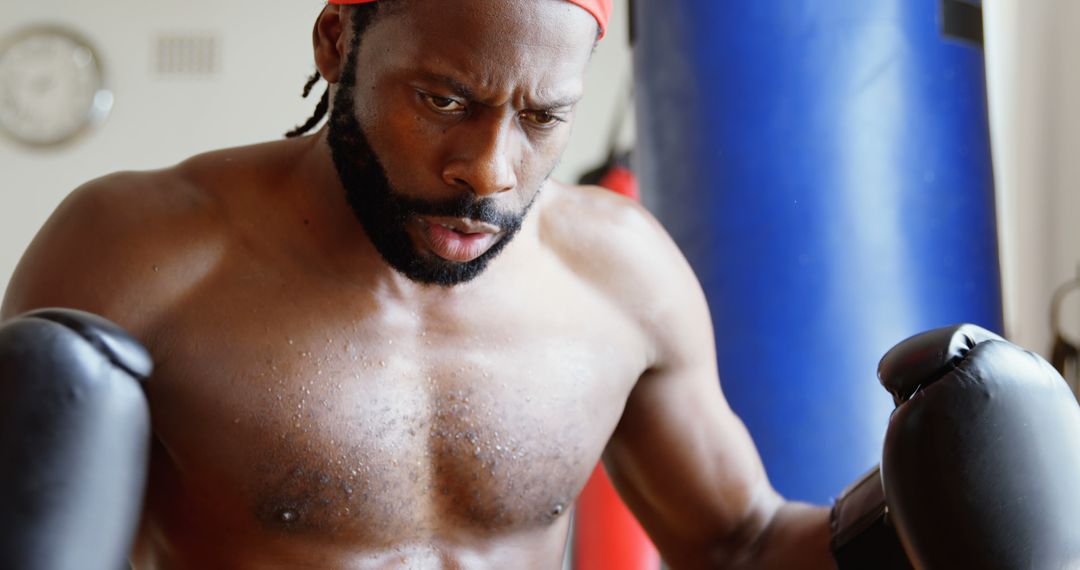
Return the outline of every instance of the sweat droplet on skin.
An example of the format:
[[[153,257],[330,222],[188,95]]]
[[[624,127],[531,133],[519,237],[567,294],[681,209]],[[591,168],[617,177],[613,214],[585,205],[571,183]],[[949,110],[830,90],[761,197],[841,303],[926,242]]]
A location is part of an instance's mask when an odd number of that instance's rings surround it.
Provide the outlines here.
[[[282,522],[286,524],[296,522],[299,518],[299,514],[296,510],[290,509],[283,509],[278,512],[278,519]]]

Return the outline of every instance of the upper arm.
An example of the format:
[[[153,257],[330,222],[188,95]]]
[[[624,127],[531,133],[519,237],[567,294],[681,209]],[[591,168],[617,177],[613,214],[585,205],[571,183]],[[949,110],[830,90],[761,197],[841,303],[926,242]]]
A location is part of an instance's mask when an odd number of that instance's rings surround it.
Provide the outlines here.
[[[654,361],[631,391],[622,417],[605,452],[605,464],[618,490],[668,561],[678,567],[711,567],[730,560],[760,534],[781,501],[769,484],[762,463],[746,429],[727,404],[719,385],[711,320],[704,294],[686,261],[664,231],[646,214],[648,225],[637,228],[637,236],[648,236],[646,244],[640,244],[640,257],[648,259],[649,270],[637,276],[647,298],[642,320],[654,347]]]
[[[172,230],[167,210],[171,205],[160,200],[163,193],[152,187],[153,176],[145,174],[121,173],[93,181],[72,192],[53,213],[35,237],[21,259],[10,281],[0,309],[0,319],[6,319],[36,308],[61,307],[83,310],[103,316],[134,332],[146,325],[156,306],[175,288],[158,271],[158,264],[164,265],[170,249],[161,238]]]
[[[101,307],[104,302],[100,280],[96,280],[96,286],[87,286],[87,281],[92,279],[96,263],[103,255],[101,248],[111,246],[108,234],[113,216],[108,204],[110,195],[116,194],[106,181],[95,181],[74,191],[64,200],[39,231],[18,264],[5,294],[0,314],[5,319],[35,308],[46,306],[60,306],[90,310]]]

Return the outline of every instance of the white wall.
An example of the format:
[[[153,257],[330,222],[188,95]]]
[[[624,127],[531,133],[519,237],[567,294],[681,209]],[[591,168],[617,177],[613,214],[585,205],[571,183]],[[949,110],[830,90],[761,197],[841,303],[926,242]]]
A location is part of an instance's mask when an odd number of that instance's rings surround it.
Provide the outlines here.
[[[1076,54],[1080,53],[1080,36],[1073,31],[1080,22],[1080,3],[1070,0],[990,0],[984,2],[991,121],[997,189],[1007,332],[1012,340],[1047,355],[1051,341],[1049,318],[1050,297],[1057,286],[1077,276],[1080,265],[1080,66],[1076,66]],[[1080,341],[1080,303],[1069,301],[1063,324]]]
[[[4,290],[17,262],[35,233],[62,198],[79,184],[112,171],[165,167],[201,151],[277,138],[310,115],[321,88],[307,102],[298,96],[305,79],[313,70],[310,29],[323,4],[323,0],[294,0],[270,3],[253,0],[102,0],[95,2],[61,0],[38,2],[15,0],[0,3],[0,38],[31,23],[65,24],[87,37],[100,52],[116,102],[112,114],[102,126],[68,147],[52,151],[30,150],[0,136],[0,267],[0,291]],[[616,97],[622,94],[631,69],[626,33],[626,0],[618,0],[608,36],[601,42],[590,68],[587,97],[580,103],[578,125],[556,177],[571,181],[603,157]],[[155,72],[156,40],[163,34],[215,33],[220,39],[220,72],[210,77],[171,77]]]

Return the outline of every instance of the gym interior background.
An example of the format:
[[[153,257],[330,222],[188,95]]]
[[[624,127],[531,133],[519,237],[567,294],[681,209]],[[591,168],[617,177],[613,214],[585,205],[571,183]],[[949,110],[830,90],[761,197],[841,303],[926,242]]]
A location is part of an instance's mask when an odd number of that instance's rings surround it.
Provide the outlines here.
[[[96,50],[115,101],[107,120],[69,143],[46,149],[25,147],[9,137],[0,137],[0,237],[0,291],[33,235],[64,196],[83,182],[112,171],[164,167],[200,151],[273,139],[310,115],[321,87],[306,101],[298,96],[304,80],[311,71],[310,27],[323,3],[319,0],[280,2],[190,0],[186,2],[118,0],[91,3],[61,0],[50,2],[9,2],[0,4],[0,42],[30,25],[61,25],[83,35]],[[990,0],[984,3],[987,72],[1006,331],[1011,340],[1049,356],[1051,344],[1050,307],[1054,291],[1080,274],[1080,76],[1073,54],[1080,52],[1080,37],[1071,32],[1080,21],[1080,4],[1069,0]],[[608,36],[599,46],[588,77],[587,96],[581,104],[573,138],[555,177],[570,182],[605,159],[613,131],[625,149],[634,144],[633,116],[622,103],[628,96],[632,68],[626,0],[618,0]],[[1060,321],[1070,339],[1080,342],[1080,293],[1065,298]],[[647,204],[664,201],[663,188],[644,187]]]

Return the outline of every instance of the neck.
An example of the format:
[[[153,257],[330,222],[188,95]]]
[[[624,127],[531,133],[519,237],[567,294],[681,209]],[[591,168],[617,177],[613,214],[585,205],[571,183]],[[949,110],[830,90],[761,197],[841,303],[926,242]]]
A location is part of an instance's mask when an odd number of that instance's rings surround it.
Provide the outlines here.
[[[300,148],[289,208],[302,236],[314,247],[316,259],[311,260],[338,280],[368,287],[373,285],[372,280],[379,282],[378,287],[407,294],[410,282],[384,263],[346,201],[345,192],[335,169],[327,139],[327,129],[325,125],[316,132],[296,140]]]

